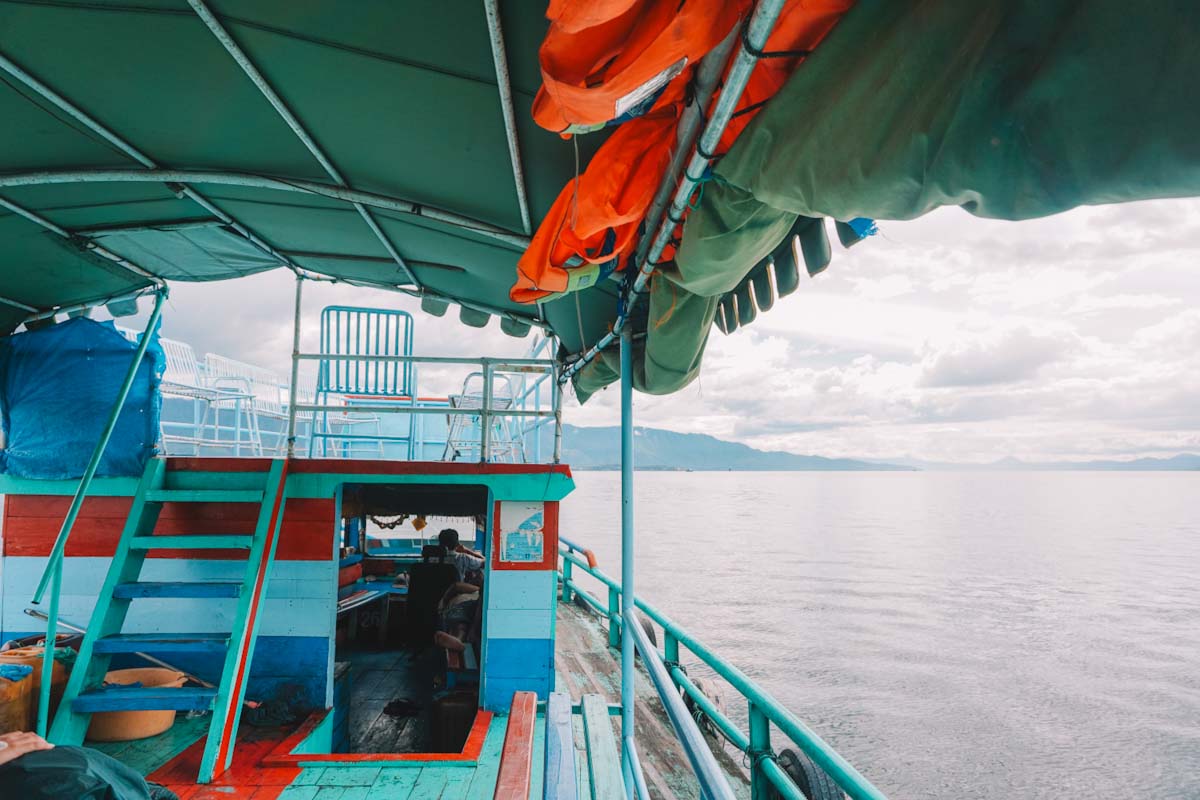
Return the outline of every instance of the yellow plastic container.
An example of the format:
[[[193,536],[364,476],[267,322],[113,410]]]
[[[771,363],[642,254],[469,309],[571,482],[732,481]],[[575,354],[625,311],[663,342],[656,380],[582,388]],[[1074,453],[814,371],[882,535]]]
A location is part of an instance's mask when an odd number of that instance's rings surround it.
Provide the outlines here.
[[[87,735],[89,740],[105,742],[127,741],[155,736],[169,729],[174,721],[176,713],[172,710],[148,710],[140,711],[100,712],[93,714]],[[160,668],[137,668],[112,671],[105,676],[105,683],[122,685],[139,684],[147,688],[170,687],[182,687],[187,677],[181,672]]]
[[[0,734],[26,730],[30,729],[28,723],[30,715],[33,682],[31,676],[27,676],[18,681],[11,681],[0,677]]]
[[[42,663],[44,646],[17,648],[0,653],[0,663],[21,664],[31,666],[34,670],[31,676],[32,685],[31,690],[29,720],[25,730],[32,730],[36,728],[37,714],[42,678]],[[50,702],[50,719],[52,719],[64,691],[68,673],[66,666],[61,661],[56,659],[53,667]]]

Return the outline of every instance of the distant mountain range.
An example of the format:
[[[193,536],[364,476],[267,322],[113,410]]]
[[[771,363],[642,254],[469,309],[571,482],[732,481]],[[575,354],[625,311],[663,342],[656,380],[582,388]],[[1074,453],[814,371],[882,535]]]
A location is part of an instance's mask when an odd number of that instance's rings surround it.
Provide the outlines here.
[[[900,463],[922,470],[987,471],[1002,470],[1019,471],[1200,471],[1200,454],[1180,454],[1172,457],[1162,458],[1147,457],[1128,460],[1098,460],[1079,462],[1072,461],[1028,462],[1013,458],[1007,458],[987,463],[934,462],[903,459]]]
[[[894,470],[914,471],[916,467],[851,459],[829,458],[778,451],[765,451],[702,434],[688,434],[653,428],[635,427],[634,460],[638,470],[753,471],[821,471]],[[618,469],[620,462],[620,429],[616,427],[578,427],[564,424],[562,459],[574,469]]]
[[[709,435],[680,433],[657,428],[635,427],[634,456],[637,469],[667,471],[930,471],[938,470],[969,471],[1000,470],[1023,471],[1189,471],[1200,470],[1200,454],[1182,454],[1168,458],[1142,458],[1131,460],[1100,460],[1084,462],[1028,462],[1010,458],[988,463],[937,462],[903,459],[890,463],[759,450],[740,443],[725,441]],[[620,429],[616,427],[582,427],[564,424],[562,460],[576,470],[603,470],[620,468]],[[542,446],[553,446],[547,438]]]

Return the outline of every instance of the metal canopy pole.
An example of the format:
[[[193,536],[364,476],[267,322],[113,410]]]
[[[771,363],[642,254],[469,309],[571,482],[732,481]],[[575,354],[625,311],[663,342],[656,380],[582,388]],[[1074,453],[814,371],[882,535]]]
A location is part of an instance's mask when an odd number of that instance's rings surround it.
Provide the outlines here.
[[[631,284],[627,284],[618,307],[618,315],[611,330],[594,345],[586,350],[564,371],[563,380],[569,380],[621,334],[638,299],[644,291],[662,253],[669,242],[675,227],[682,220],[684,211],[693,192],[713,159],[709,154],[714,153],[727,124],[731,118],[754,68],[781,11],[783,0],[759,0],[727,75],[721,92],[683,173],[665,217],[658,226],[650,247],[638,264],[638,271]]]
[[[78,235],[35,213],[0,196],[0,207],[6,208],[32,222],[70,241],[78,244],[85,249],[111,261],[130,273],[147,280],[158,287],[166,286],[161,278],[85,237]]]
[[[628,611],[636,608],[634,577],[634,469],[632,389],[632,334],[627,330],[621,334],[620,364],[621,446],[621,554],[622,562],[621,597],[622,607]],[[638,767],[631,762],[630,754],[634,752],[635,703],[634,662],[635,644],[631,625],[627,620],[621,629],[621,675],[622,763],[627,798],[637,797],[634,771]],[[633,618],[631,613],[626,615],[626,620]]]
[[[292,362],[289,392],[287,444],[287,457],[290,459],[295,457],[298,376],[299,376],[301,319],[303,278],[299,273],[296,278]],[[315,413],[314,411],[313,423],[315,427]]]
[[[157,169],[158,165],[143,152],[108,128],[50,87],[0,53],[0,68],[18,80],[30,89],[132,159],[149,169]],[[258,248],[287,266],[298,269],[294,263],[239,222],[213,204],[190,186],[179,184],[182,193],[235,230]]]
[[[300,179],[280,178],[242,172],[168,169],[88,169],[84,170],[41,170],[0,175],[0,188],[69,183],[131,182],[136,183],[205,183],[251,187],[312,194],[350,203],[357,203],[450,225],[508,245],[520,251],[527,249],[530,243],[529,237],[456,213],[390,196],[359,190],[343,185],[335,185]]]
[[[496,74],[507,141],[523,228],[526,235],[531,235],[532,228],[518,138],[505,45],[498,7],[497,0],[483,0],[489,29],[491,47]]]
[[[246,75],[251,80],[288,126],[320,164],[328,176],[343,187],[347,182],[287,106],[216,17],[202,0],[188,0],[189,4]],[[352,202],[353,206],[376,237],[414,286],[421,286],[415,275],[371,214],[362,203]]]

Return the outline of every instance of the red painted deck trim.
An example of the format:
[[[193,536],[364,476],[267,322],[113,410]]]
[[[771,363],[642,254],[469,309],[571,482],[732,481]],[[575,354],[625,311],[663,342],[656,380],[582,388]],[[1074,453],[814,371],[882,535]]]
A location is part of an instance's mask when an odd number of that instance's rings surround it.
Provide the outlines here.
[[[284,460],[268,524],[265,542],[259,563],[246,626],[241,632],[242,640],[233,693],[228,699],[225,722],[214,768],[216,774],[223,772],[228,758],[230,746],[235,736],[239,714],[242,688],[252,649],[250,645],[264,586],[267,568],[273,557],[276,537],[282,526],[282,512],[289,469],[289,462]]]
[[[313,763],[393,763],[402,764],[408,762],[473,762],[478,760],[493,717],[493,713],[482,710],[478,711],[463,749],[458,753],[293,753],[292,751],[304,741],[330,712],[330,709],[312,713],[295,732],[282,741],[259,762],[264,767],[290,767]]]
[[[394,461],[371,459],[355,459],[300,458],[290,460],[292,474],[369,474],[392,475],[467,475],[560,474],[570,477],[570,467],[565,464],[516,464],[461,462]],[[268,468],[270,459],[250,458],[168,457],[168,468],[173,471],[225,472],[263,472]]]
[[[536,695],[532,692],[516,692],[513,697],[503,746],[494,796],[494,800],[528,800],[531,791],[533,746],[536,712]]]

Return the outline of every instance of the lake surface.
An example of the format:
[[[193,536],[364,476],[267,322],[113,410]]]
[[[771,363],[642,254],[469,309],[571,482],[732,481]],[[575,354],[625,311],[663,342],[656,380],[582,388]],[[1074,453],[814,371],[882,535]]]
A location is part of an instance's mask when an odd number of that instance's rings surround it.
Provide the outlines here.
[[[1017,799],[1200,798],[1200,473],[646,473],[637,474],[637,591],[751,676],[824,737],[892,798],[992,798]],[[576,490],[562,506],[561,533],[595,551],[605,572],[620,578],[619,474],[580,471]],[[745,709],[726,687],[725,705],[745,727]]]

